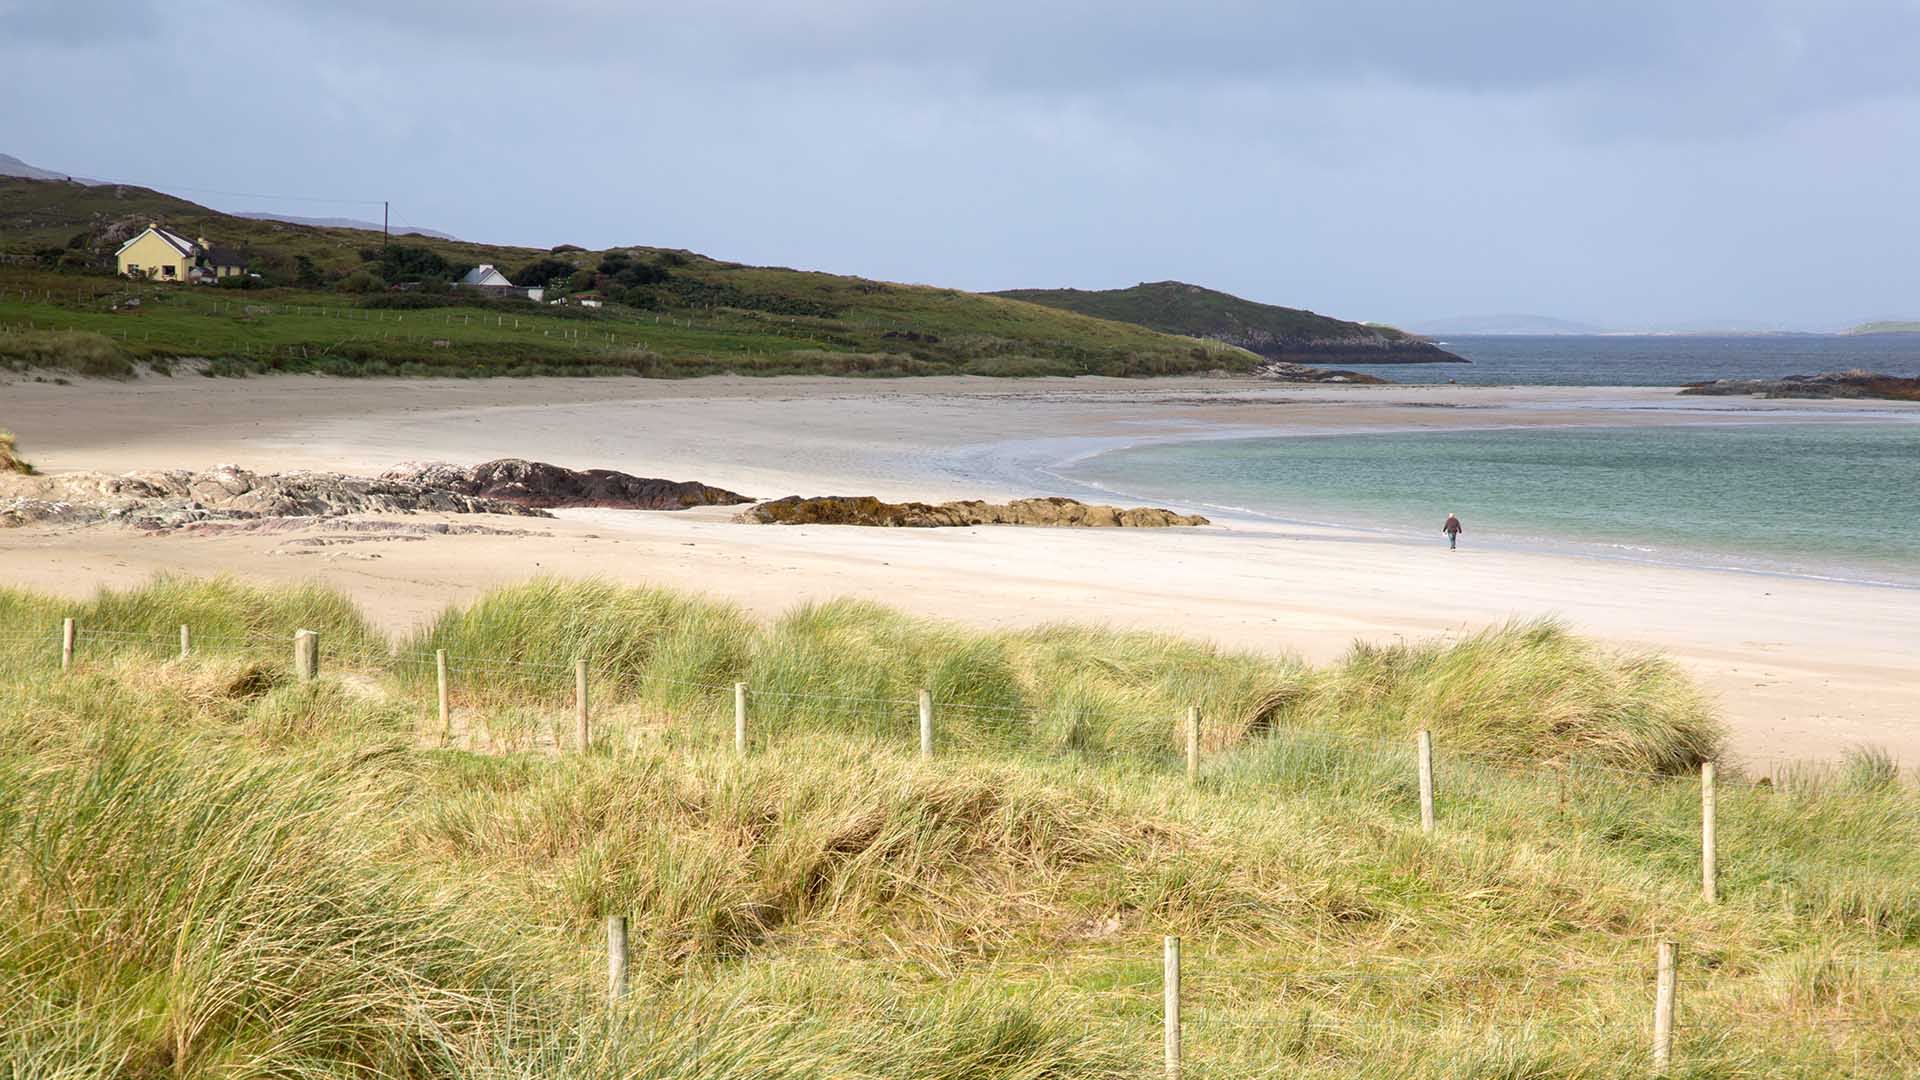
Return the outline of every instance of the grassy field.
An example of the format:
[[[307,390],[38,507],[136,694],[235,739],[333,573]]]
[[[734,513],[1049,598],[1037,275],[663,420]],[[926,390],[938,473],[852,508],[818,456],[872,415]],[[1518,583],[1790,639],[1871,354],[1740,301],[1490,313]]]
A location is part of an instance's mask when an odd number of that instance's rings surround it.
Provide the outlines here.
[[[209,373],[308,372],[342,375],[631,375],[673,377],[723,373],[873,375],[969,374],[1003,376],[1103,374],[1129,376],[1248,370],[1256,358],[1238,349],[1023,304],[927,287],[877,285],[836,317],[798,316],[731,308],[640,310],[611,305],[598,310],[514,302],[474,305],[443,296],[440,306],[406,311],[364,307],[360,298],[327,291],[284,289],[233,291],[191,286],[128,283],[112,279],[0,268],[0,369],[51,368],[92,376],[130,375],[143,363],[167,372],[180,359],[202,359]],[[830,279],[806,290],[831,296],[845,279]]]
[[[1920,797],[1885,761],[1863,754],[1845,769],[1787,771],[1769,786],[1730,781],[1720,791],[1721,902],[1699,899],[1695,763],[1716,751],[1717,727],[1697,694],[1660,659],[1611,653],[1549,624],[1509,626],[1459,644],[1364,650],[1325,668],[1168,638],[1079,627],[981,634],[850,602],[801,607],[768,626],[700,597],[590,583],[534,582],[450,611],[406,641],[387,642],[341,597],[315,588],[263,591],[227,582],[166,581],[82,603],[0,592],[0,1045],[9,1077],[459,1076],[1116,1078],[1160,1075],[1160,935],[1183,937],[1188,1077],[1645,1077],[1655,939],[1681,944],[1675,1075],[1701,1077],[1911,1076],[1920,1028]],[[1410,730],[1424,723],[1439,740],[1439,831],[1418,830]],[[633,920],[634,989],[607,1004],[602,917]],[[571,753],[571,657],[594,667],[593,747]],[[287,640],[301,625],[321,632],[327,665],[316,683],[290,681]],[[1178,759],[1180,711],[1202,705],[1207,749],[1191,786]],[[926,686],[938,699],[939,756],[917,761],[913,692]],[[439,728],[428,649],[453,656],[453,731]],[[731,682],[751,687],[752,752],[731,750]],[[71,615],[81,626],[75,670],[59,672],[57,624]],[[181,622],[194,626],[194,656],[175,657]]]

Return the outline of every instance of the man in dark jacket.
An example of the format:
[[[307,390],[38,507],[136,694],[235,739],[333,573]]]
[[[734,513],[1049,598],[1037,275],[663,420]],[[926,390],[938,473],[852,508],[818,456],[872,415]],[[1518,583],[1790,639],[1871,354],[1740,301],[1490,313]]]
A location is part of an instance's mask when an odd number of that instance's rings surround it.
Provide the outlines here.
[[[1450,550],[1457,548],[1457,539],[1463,528],[1457,516],[1450,512],[1443,526],[1443,531],[1448,537]]]

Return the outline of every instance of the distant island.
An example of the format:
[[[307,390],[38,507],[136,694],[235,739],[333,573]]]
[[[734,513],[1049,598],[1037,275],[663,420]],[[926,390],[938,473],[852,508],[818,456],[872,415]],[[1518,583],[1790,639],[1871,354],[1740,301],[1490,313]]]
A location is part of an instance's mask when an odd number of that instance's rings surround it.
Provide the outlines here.
[[[1399,364],[1404,363],[1470,363],[1422,338],[1391,327],[1344,321],[1305,310],[1260,303],[1185,282],[1165,281],[1112,290],[1046,289],[1002,290],[991,295],[1145,327],[1161,332],[1214,340],[1276,360],[1297,363]]]
[[[1920,320],[1884,320],[1865,323],[1853,327],[1846,332],[1850,334],[1862,335],[1883,334],[1907,334],[1920,333]]]
[[[1431,335],[1487,335],[1491,336],[1566,335],[1571,336],[1603,334],[1609,332],[1606,328],[1565,319],[1533,314],[1506,313],[1498,314],[1455,316],[1422,321],[1416,325],[1419,332]]]

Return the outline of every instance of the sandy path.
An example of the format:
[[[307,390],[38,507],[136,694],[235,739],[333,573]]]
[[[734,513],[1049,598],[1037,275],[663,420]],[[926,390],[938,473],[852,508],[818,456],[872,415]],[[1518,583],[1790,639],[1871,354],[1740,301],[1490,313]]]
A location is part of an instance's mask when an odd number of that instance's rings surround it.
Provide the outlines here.
[[[1920,765],[1920,681],[1910,665],[1920,643],[1920,603],[1910,591],[1514,552],[1444,549],[1356,531],[1246,523],[1180,531],[908,530],[744,527],[715,512],[651,514],[581,511],[536,527],[543,537],[452,537],[319,549],[283,549],[280,536],[145,537],[114,530],[0,533],[0,581],[76,593],[174,570],[289,580],[318,576],[345,588],[396,630],[485,587],[542,573],[589,574],[705,589],[770,615],[804,599],[856,594],[986,626],[1074,619],[1176,631],[1326,660],[1354,639],[1453,633],[1516,617],[1558,614],[1589,633],[1670,651],[1721,696],[1741,755],[1760,767],[1775,759],[1834,756],[1853,743],[1877,743]],[[885,382],[818,380],[367,382],[281,377],[58,387],[16,383],[0,387],[0,418],[43,465],[115,469],[238,462],[252,467],[377,469],[403,459],[475,460],[510,455],[717,483],[759,496],[830,491],[925,497],[1033,494],[1037,467],[1074,448],[1210,433],[1412,429],[1494,425],[1742,422],[1822,416],[1841,421],[1886,414],[1857,404],[1679,400],[1660,390],[1431,387],[1277,389],[1196,380],[1146,384],[1106,380],[1003,383],[956,379]]]

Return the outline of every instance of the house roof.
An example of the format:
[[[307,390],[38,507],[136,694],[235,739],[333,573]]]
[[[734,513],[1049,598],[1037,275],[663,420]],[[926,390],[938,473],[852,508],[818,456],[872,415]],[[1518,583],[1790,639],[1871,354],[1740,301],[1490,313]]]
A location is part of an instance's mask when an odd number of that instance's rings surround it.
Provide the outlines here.
[[[227,266],[236,267],[245,267],[246,259],[238,249],[219,245],[211,245],[206,250],[206,258],[209,263],[217,267]]]
[[[497,286],[512,286],[511,281],[491,264],[481,264],[468,272],[461,280],[461,284],[472,285]]]
[[[146,229],[129,239],[115,254],[122,253],[149,232],[157,235],[184,256],[190,256],[194,254],[195,248],[194,244],[155,225],[151,225]]]

